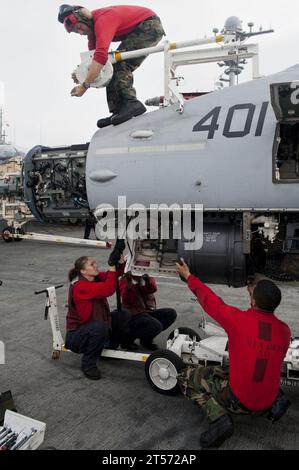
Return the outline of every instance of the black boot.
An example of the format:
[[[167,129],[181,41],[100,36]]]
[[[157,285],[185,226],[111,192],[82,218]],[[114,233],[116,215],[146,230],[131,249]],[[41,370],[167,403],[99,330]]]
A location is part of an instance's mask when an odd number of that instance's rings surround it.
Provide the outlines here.
[[[280,389],[277,397],[270,410],[268,411],[267,418],[268,419],[273,423],[277,421],[285,414],[289,407],[290,407],[291,403],[285,396],[282,390]]]
[[[112,118],[118,115],[115,113],[112,114],[112,115],[106,118],[99,119],[97,122],[97,127],[102,128],[106,127],[110,125],[112,125]]]
[[[86,377],[91,380],[97,380],[101,379],[101,374],[97,367],[96,366],[89,369],[83,369],[83,372]]]
[[[125,342],[121,343],[121,349],[133,351],[135,351],[139,350],[139,346],[133,341],[129,341],[131,342]]]
[[[153,351],[157,351],[159,348],[155,343],[151,342],[140,342],[143,347],[148,350]]]
[[[130,100],[124,101],[120,111],[116,116],[112,117],[111,121],[113,125],[118,125],[127,121],[134,117],[144,114],[146,112],[146,108],[141,102],[136,99],[134,100]]]
[[[206,448],[216,448],[220,447],[227,438],[231,437],[234,431],[234,426],[232,420],[229,415],[224,415],[215,421],[211,422],[207,431],[201,434],[200,441],[201,448],[205,449]]]

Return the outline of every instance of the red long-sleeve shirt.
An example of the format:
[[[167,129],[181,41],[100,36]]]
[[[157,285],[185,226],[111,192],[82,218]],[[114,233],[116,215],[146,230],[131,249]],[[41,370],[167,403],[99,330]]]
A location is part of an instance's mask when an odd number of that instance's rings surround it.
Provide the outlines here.
[[[148,311],[156,308],[156,302],[155,298],[153,294],[157,291],[157,285],[155,279],[152,277],[150,277],[149,282],[142,286],[138,284],[128,284],[126,279],[122,279],[120,283],[120,290],[123,308],[129,311],[132,315],[136,315],[140,313],[144,313]]]
[[[103,301],[114,294],[116,290],[117,278],[122,275],[123,275],[125,264],[122,264],[118,266],[117,272],[108,271],[106,272],[99,272],[96,281],[89,281],[83,278],[79,279],[73,286],[73,299],[76,312],[78,319],[81,324],[85,324],[91,319],[93,308],[93,301],[96,299],[102,299]],[[107,307],[109,311],[109,307],[107,303]]]
[[[196,277],[192,275],[188,279],[188,285],[207,314],[217,321],[224,329],[228,335],[229,355],[229,384],[234,394],[244,406],[253,411],[259,411],[267,409],[271,406],[277,395],[280,383],[280,376],[282,364],[289,346],[291,335],[289,327],[278,319],[274,314],[253,308],[246,311],[228,305]]]
[[[89,281],[85,279],[81,279],[74,284],[73,293],[73,298],[77,314],[79,319],[82,324],[87,323],[90,319],[92,312],[94,299],[105,299],[111,296],[115,293],[117,276],[116,272],[112,272],[99,272],[98,277],[98,281]]]
[[[129,33],[134,30],[137,25],[149,18],[157,15],[150,9],[137,6],[129,6],[121,5],[102,8],[92,11],[92,15],[94,23],[94,33],[88,36],[88,47],[90,51],[95,49],[95,53],[93,59],[100,64],[105,65],[108,59],[108,52],[111,42],[115,41],[119,41]]]

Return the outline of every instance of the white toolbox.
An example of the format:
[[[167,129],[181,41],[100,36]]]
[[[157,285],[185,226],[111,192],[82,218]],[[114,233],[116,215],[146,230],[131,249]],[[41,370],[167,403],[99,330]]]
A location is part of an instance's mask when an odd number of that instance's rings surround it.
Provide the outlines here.
[[[33,429],[38,431],[30,437],[18,450],[35,450],[43,443],[45,434],[46,427],[46,423],[35,420],[28,417],[12,411],[8,410],[5,413],[4,422],[4,426],[9,428],[16,433],[20,434],[20,439],[26,435],[30,435]]]

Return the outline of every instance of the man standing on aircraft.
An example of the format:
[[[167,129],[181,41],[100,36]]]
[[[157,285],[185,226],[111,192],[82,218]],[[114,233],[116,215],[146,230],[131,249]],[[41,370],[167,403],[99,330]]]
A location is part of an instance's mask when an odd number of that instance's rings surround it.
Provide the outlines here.
[[[89,210],[89,213],[85,220],[85,222],[84,239],[89,239],[89,237],[92,229],[95,233],[95,229],[97,222],[97,220],[95,216],[94,215],[93,211]]]
[[[290,404],[279,389],[282,364],[289,346],[291,335],[289,327],[278,319],[273,313],[280,303],[281,299],[281,291],[272,281],[266,280],[259,281],[250,295],[251,301],[251,308],[246,311],[227,305],[211,290],[197,278],[191,274],[189,268],[182,259],[181,264],[177,264],[177,273],[186,280],[190,289],[197,297],[198,301],[207,314],[219,323],[224,329],[228,336],[229,360],[229,370],[225,367],[216,366],[210,367],[188,367],[179,374],[178,379],[182,391],[185,396],[195,402],[206,414],[210,422],[209,429],[200,436],[201,448],[218,447],[233,434],[234,429],[232,420],[228,413],[251,414],[264,411],[269,413],[269,418],[275,421],[282,416]]]
[[[81,6],[64,5],[60,6],[58,18],[59,22],[63,23],[69,33],[74,32],[88,37],[88,48],[95,51],[94,57],[85,80],[82,85],[76,86],[71,92],[72,96],[81,97],[87,90],[101,71],[108,59],[108,52],[111,42],[121,42],[117,51],[128,51],[155,46],[165,34],[159,17],[150,9],[137,6],[128,6],[124,5],[107,7],[91,11]],[[113,115],[104,119],[100,119],[96,125],[101,128],[111,125],[117,125],[146,112],[146,108],[136,97],[136,92],[133,86],[133,73],[142,63],[145,57],[138,58],[119,62],[115,64],[113,77],[107,87],[107,99],[109,110]],[[78,83],[73,73],[72,78]]]

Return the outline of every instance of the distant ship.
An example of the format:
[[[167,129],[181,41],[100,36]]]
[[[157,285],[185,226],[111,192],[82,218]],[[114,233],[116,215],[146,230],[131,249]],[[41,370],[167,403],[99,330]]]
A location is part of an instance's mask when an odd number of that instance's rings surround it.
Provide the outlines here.
[[[6,142],[6,136],[3,123],[3,111],[1,107],[0,108],[0,165],[4,163],[13,158],[23,156],[23,153],[21,152],[16,148],[12,145]]]

